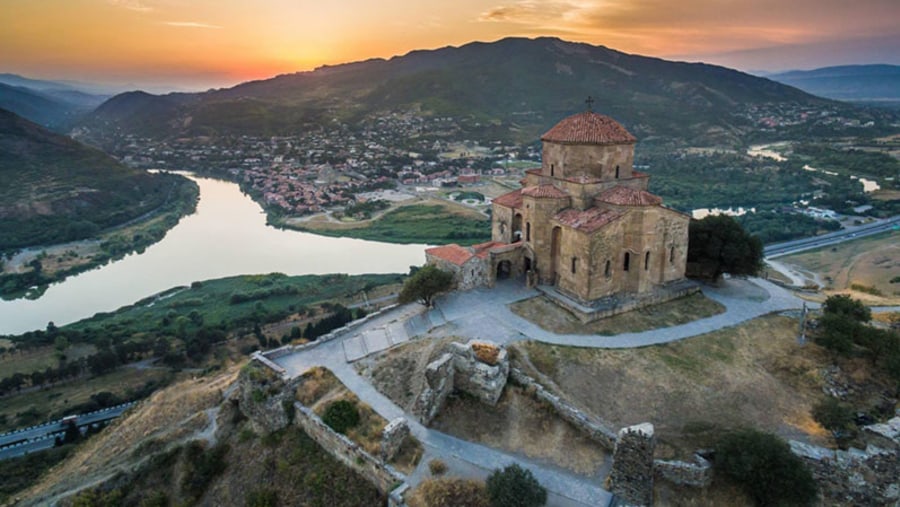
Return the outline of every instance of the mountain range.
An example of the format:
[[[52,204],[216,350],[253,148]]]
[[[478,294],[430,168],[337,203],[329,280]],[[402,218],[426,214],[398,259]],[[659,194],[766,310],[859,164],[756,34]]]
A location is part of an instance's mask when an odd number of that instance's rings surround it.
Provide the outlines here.
[[[854,65],[829,67],[805,71],[793,71],[766,76],[771,79],[803,90],[816,95],[833,99],[876,103],[881,102],[892,102],[900,105],[900,65],[874,64],[872,65]]]
[[[587,96],[594,98],[594,109],[619,120],[641,139],[661,137],[727,142],[741,141],[756,125],[746,112],[759,107],[846,107],[774,81],[714,65],[676,62],[624,53],[600,46],[567,42],[554,38],[510,38],[491,43],[474,42],[463,46],[413,52],[386,60],[376,59],[331,66],[206,92],[153,95],[141,92],[122,93],[105,102],[80,124],[91,137],[113,132],[156,138],[220,134],[275,135],[295,134],[332,121],[353,122],[374,115],[396,111],[412,111],[426,115],[449,116],[467,121],[463,131],[482,132],[487,128],[496,136],[531,142],[562,117],[584,109]]]
[[[15,74],[0,74],[0,107],[47,127],[59,131],[66,131],[79,116],[89,112],[105,101],[110,96],[90,92],[88,88],[79,88],[67,82],[38,80],[26,78]]]

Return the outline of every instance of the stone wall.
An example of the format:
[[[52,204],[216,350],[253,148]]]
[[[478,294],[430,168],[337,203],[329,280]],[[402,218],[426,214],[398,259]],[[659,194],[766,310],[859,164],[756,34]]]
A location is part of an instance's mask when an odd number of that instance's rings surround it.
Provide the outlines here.
[[[382,432],[381,453],[381,459],[386,462],[392,460],[397,454],[402,446],[410,435],[410,429],[407,421],[404,417],[400,417],[393,420],[386,425]]]
[[[345,436],[336,432],[329,427],[309,408],[297,402],[295,405],[296,409],[295,423],[314,440],[334,457],[364,477],[384,494],[388,495],[395,489],[405,483],[406,477],[392,467],[367,452],[360,446]]]
[[[622,428],[619,432],[613,458],[612,468],[609,478],[610,491],[616,495],[635,505],[647,506],[652,505],[653,497],[653,488],[654,466],[653,456],[655,449],[654,427],[649,422],[633,426]]]
[[[281,357],[294,354],[315,347],[332,340],[361,326],[371,320],[397,307],[397,304],[393,304],[371,313],[359,319],[354,320],[319,337],[315,340],[301,345],[288,345],[262,352],[256,351],[251,358],[257,360],[283,375],[285,370],[275,363],[274,360]]]
[[[695,462],[691,463],[680,461],[654,460],[654,470],[657,477],[664,479],[675,484],[696,487],[708,487],[712,481],[713,472],[711,463],[699,454],[695,454],[694,458]]]
[[[446,353],[436,360],[428,364],[425,371],[426,385],[422,392],[416,400],[412,411],[419,419],[422,424],[428,425],[437,416],[450,393],[454,387],[454,379],[455,373],[452,354]]]
[[[848,451],[827,449],[790,440],[791,451],[805,462],[818,484],[825,505],[900,505],[900,453],[896,450],[886,450],[870,445],[864,450],[850,448]]]
[[[490,405],[496,405],[506,384],[509,371],[509,361],[506,349],[490,342],[473,340],[466,344],[458,343],[453,343],[449,345],[453,358],[455,372],[454,379],[454,387],[475,396],[481,401]],[[477,347],[495,351],[496,355],[487,362],[475,352]]]
[[[286,427],[289,423],[290,416],[285,409],[287,405],[293,401],[296,382],[287,382],[278,374],[263,363],[250,362],[241,373],[238,378],[238,387],[232,395],[232,400],[237,402],[240,410],[248,417],[256,430],[265,433],[273,432]]]
[[[521,386],[537,400],[550,405],[559,416],[587,435],[593,440],[611,452],[615,449],[617,437],[615,432],[603,422],[586,414],[547,390],[535,380],[517,368],[511,368],[510,373],[510,380],[516,384]]]
[[[412,412],[417,416],[422,424],[428,425],[440,411],[444,404],[448,395],[455,389],[467,392],[485,403],[492,405],[496,404],[505,386],[509,372],[509,360],[505,349],[487,341],[472,340],[466,344],[456,343],[449,344],[446,352],[426,367],[426,386],[415,402]],[[491,350],[496,353],[487,364],[474,348],[483,346],[483,350]]]

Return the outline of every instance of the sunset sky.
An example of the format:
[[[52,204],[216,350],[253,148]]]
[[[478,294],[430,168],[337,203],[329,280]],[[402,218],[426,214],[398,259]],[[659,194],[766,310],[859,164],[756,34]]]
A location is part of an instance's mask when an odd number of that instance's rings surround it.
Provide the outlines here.
[[[254,0],[1,0],[0,5],[0,70],[33,77],[150,86],[206,87],[232,85],[242,81],[309,69],[322,65],[403,54],[411,50],[496,40],[508,36],[551,36],[605,46],[622,51],[671,59],[711,62],[745,70],[782,70],[852,63],[900,63],[900,0],[599,0]]]

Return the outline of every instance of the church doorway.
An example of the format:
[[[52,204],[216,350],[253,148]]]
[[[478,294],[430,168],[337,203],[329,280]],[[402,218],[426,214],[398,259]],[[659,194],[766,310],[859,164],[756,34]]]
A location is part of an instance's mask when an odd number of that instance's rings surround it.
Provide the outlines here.
[[[505,280],[511,277],[512,270],[512,265],[511,261],[507,260],[503,260],[498,263],[496,273],[496,280]]]

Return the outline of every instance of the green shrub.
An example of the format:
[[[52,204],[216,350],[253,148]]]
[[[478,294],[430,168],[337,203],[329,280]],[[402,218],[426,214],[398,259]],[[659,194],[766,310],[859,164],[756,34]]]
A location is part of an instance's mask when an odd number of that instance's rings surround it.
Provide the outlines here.
[[[252,491],[248,494],[246,503],[247,507],[274,507],[278,505],[277,492],[267,488],[264,488]]]
[[[760,506],[785,505],[810,505],[816,498],[816,485],[811,473],[800,459],[792,454],[787,443],[774,435],[753,430],[740,430],[725,435],[716,446],[715,471],[740,487]]]
[[[838,399],[828,396],[813,407],[813,416],[816,421],[824,427],[832,431],[838,431],[848,428],[852,420],[852,414],[850,408],[843,404]]]
[[[512,464],[501,470],[496,470],[487,478],[486,487],[491,507],[538,507],[546,504],[547,498],[547,491],[537,480],[530,471],[521,467],[517,464]]]
[[[356,426],[360,420],[360,415],[356,404],[347,400],[338,400],[328,405],[322,418],[323,422],[336,431],[340,433],[345,433],[350,429]]]

